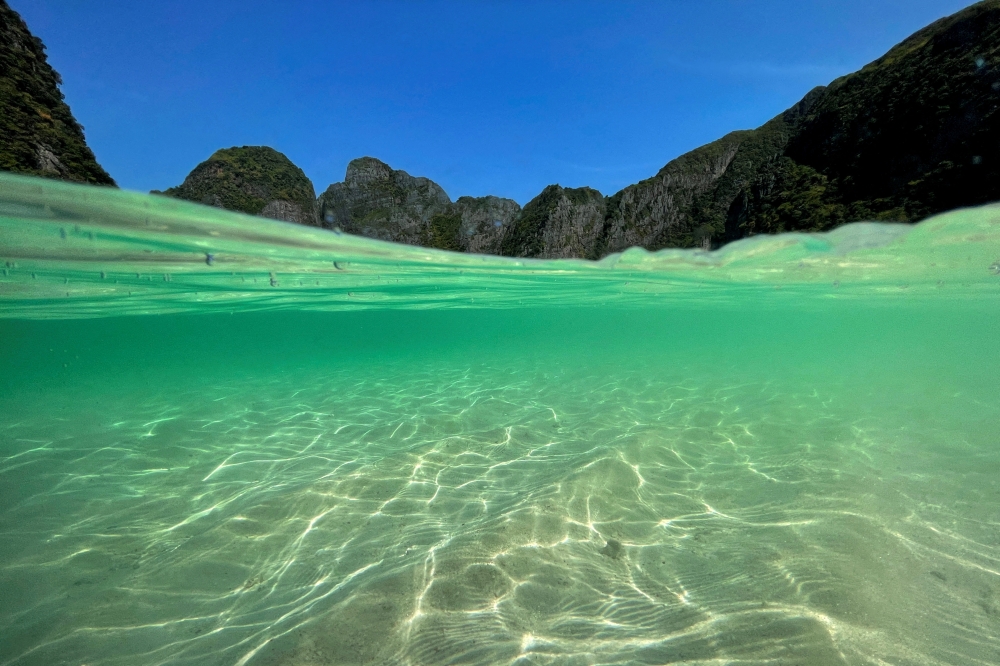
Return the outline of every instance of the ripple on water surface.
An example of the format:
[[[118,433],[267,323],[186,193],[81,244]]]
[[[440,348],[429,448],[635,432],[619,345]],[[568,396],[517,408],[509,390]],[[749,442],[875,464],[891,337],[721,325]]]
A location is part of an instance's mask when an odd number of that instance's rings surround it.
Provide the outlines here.
[[[160,664],[290,666],[337,664],[560,664],[923,665],[1000,663],[1000,475],[997,308],[1000,291],[1000,207],[951,212],[912,226],[859,223],[824,233],[747,238],[714,251],[632,249],[597,262],[486,257],[395,245],[151,196],[0,175],[0,666]]]

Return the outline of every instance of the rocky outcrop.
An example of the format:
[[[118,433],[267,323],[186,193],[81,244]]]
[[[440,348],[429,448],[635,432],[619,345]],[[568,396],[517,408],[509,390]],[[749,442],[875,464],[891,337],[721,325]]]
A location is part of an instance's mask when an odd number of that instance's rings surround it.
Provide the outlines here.
[[[734,202],[755,186],[761,192],[773,190],[775,165],[782,156],[799,121],[822,93],[823,88],[816,88],[798,104],[756,130],[733,132],[716,141],[696,149],[670,162],[654,177],[628,187],[609,198],[604,247],[599,254],[621,251],[633,246],[657,249],[664,247],[700,247],[706,249],[726,241],[726,221]]]
[[[246,213],[280,220],[313,225],[318,223],[313,185],[303,172],[281,153],[269,147],[255,146],[245,146],[219,150],[195,168],[185,179],[181,185],[156,193]]]
[[[734,132],[713,143],[695,150],[669,163],[654,177],[628,187],[609,198],[602,246],[596,252],[601,255],[637,246],[649,248],[682,245],[704,245],[711,236],[711,230],[698,228],[694,221],[694,211],[698,203],[712,201],[723,183],[723,178],[729,173],[743,140],[747,137],[748,132]]]
[[[521,214],[516,218],[502,241],[500,255],[546,258],[594,257],[602,245],[605,214],[605,199],[600,192],[591,188],[564,188],[558,185],[550,185],[539,195],[525,206]]]
[[[44,45],[39,38],[31,34],[23,20],[4,0],[0,0],[0,170],[101,185],[115,185],[114,181],[97,162],[84,137],[83,129],[73,116],[59,88],[62,80],[47,61]]]
[[[640,244],[646,248],[714,246],[748,235],[789,231],[822,231],[856,220],[913,222],[953,208],[1000,200],[1000,0],[987,0],[923,28],[867,67],[812,91],[795,106],[756,130],[735,133],[670,162],[656,177],[623,190],[610,199],[606,252]]]
[[[652,250],[668,247],[711,248],[748,235],[789,231],[819,231],[857,220],[916,221],[945,210],[1000,200],[1000,0],[979,2],[918,32],[863,69],[809,92],[800,102],[757,129],[734,132],[671,161],[654,176],[606,198],[590,188],[564,188],[552,184],[518,212],[512,201],[492,233],[487,222],[494,213],[455,212],[442,203],[413,223],[405,241],[450,249],[496,253],[512,256],[597,258],[637,245]],[[351,228],[370,236],[373,229],[391,230],[380,236],[394,241],[405,238],[392,224],[367,227],[355,225]]]
[[[510,199],[461,197],[454,203],[435,182],[397,170],[370,156],[351,161],[343,182],[332,184],[319,198],[320,225],[374,238],[457,251],[545,258],[598,258],[636,245],[652,250],[668,247],[711,248],[748,235],[789,231],[816,231],[859,220],[915,221],[949,209],[1000,200],[1000,0],[986,0],[926,27],[859,71],[812,90],[800,102],[757,129],[737,131],[670,161],[655,175],[606,198],[594,189],[548,186],[522,209]],[[267,148],[221,150],[168,194],[281,219],[311,223],[311,183],[283,156]],[[61,173],[66,163],[48,144],[32,144],[33,163],[50,173]],[[234,151],[252,151],[253,159]]]
[[[521,212],[521,208],[514,200],[492,196],[481,197],[462,196],[453,204],[461,218],[457,243],[462,251],[480,254],[500,254],[503,239]]]
[[[364,157],[350,161],[343,182],[333,184],[318,198],[323,226],[378,239],[458,251],[496,254],[506,230],[521,209],[515,201],[492,196],[478,198],[464,197],[453,203],[441,187],[427,178],[410,176],[406,171],[395,170],[376,158]]]
[[[315,215],[312,211],[304,210],[302,205],[291,201],[281,200],[270,200],[258,214],[262,217],[283,221],[310,224],[316,223]]]
[[[333,184],[318,198],[323,226],[378,239],[463,252],[551,258],[593,256],[600,245],[605,215],[605,199],[598,191],[588,188],[563,188],[557,185],[550,186],[523,209],[513,200],[493,196],[479,197],[463,196],[453,203],[440,186],[427,178],[410,176],[406,171],[395,170],[376,158],[364,157],[350,162],[343,182]]]
[[[371,157],[363,157],[350,162],[343,182],[332,184],[319,198],[323,226],[384,240],[462,252],[548,258],[592,256],[600,245],[605,215],[605,198],[592,188],[563,188],[557,185],[550,186],[523,209],[513,200],[493,196],[479,197],[463,196],[453,203],[440,186],[426,178],[412,176]]]
[[[559,196],[555,206],[549,213],[542,235],[542,250],[539,256],[549,258],[589,258],[597,256],[604,231],[605,200],[599,191],[587,187],[563,189],[556,185]]]
[[[340,229],[346,232],[384,240],[427,246],[433,240],[430,225],[431,218],[450,213],[451,201],[442,188],[428,178],[414,177],[403,171],[394,170],[379,160],[369,157],[363,157],[351,161],[348,165],[344,181],[330,185],[318,201],[323,226]]]

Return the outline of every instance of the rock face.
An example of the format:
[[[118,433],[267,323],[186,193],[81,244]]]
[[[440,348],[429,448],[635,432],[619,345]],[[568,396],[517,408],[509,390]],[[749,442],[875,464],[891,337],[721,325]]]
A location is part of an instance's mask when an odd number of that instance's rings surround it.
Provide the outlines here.
[[[421,245],[431,244],[430,220],[434,217],[450,213],[451,200],[440,186],[426,178],[414,177],[403,171],[394,170],[379,160],[369,157],[363,157],[349,162],[344,182],[332,184],[319,198],[319,207],[323,226],[339,228],[346,232],[384,240]]]
[[[344,181],[332,184],[319,198],[323,226],[373,238],[455,251],[530,257],[591,257],[600,245],[605,215],[605,197],[591,188],[570,189],[554,185],[547,188],[523,209],[513,200],[493,196],[460,198],[453,203],[442,188],[427,178],[411,176],[370,156],[350,161]]]
[[[31,34],[21,17],[9,7],[4,0],[0,0],[0,170],[102,185],[115,185],[114,181],[97,162],[84,137],[83,129],[74,118],[59,89],[61,78],[47,62],[44,46],[40,39]]]
[[[461,216],[460,231],[456,244],[464,251],[481,254],[500,254],[502,241],[521,212],[521,208],[514,200],[492,196],[478,197],[462,196],[453,204]]]
[[[558,185],[550,185],[539,195],[527,204],[502,241],[500,255],[554,258],[593,257],[602,242],[605,214],[605,198],[596,190],[589,188],[563,188]]]
[[[922,29],[864,68],[810,92],[801,102],[756,130],[734,133],[670,162],[653,178],[627,188],[609,199],[605,252],[618,251],[635,244],[649,248],[713,246],[748,235],[798,230],[817,231],[860,220],[916,221],[942,211],[1000,200],[1000,0],[989,0],[974,5]]]
[[[522,209],[510,199],[461,197],[454,203],[434,181],[396,170],[370,156],[351,161],[343,182],[332,184],[318,199],[320,225],[385,240],[458,251],[545,258],[597,258],[637,245],[652,250],[668,247],[711,248],[747,235],[797,230],[816,231],[859,220],[915,221],[942,211],[1000,199],[1000,0],[985,0],[922,29],[861,70],[811,91],[797,104],[757,129],[737,131],[670,161],[655,175],[606,198],[598,190],[550,185]],[[218,152],[167,194],[280,219],[313,223],[311,183],[286,157],[268,148],[244,148]],[[34,143],[27,154],[38,170],[57,173],[67,162],[47,144]]]
[[[181,185],[156,193],[274,219],[313,225],[318,223],[313,185],[303,172],[281,153],[269,147],[243,146],[216,151],[210,158],[197,166],[185,179]]]
[[[819,231],[857,220],[916,221],[945,210],[1000,200],[1000,0],[986,0],[924,28],[863,69],[810,92],[800,102],[757,129],[734,132],[671,161],[655,175],[606,198],[593,189],[549,186],[519,212],[513,202],[500,208],[488,198],[447,206],[442,193],[428,205],[417,194],[398,195],[387,208],[360,208],[342,228],[383,238],[452,249],[518,256],[598,258],[636,245],[652,250],[668,247],[710,248],[748,235],[789,231]],[[367,215],[384,222],[359,224]],[[384,174],[402,174],[382,165]],[[489,219],[500,221],[491,233]]]
[[[333,184],[318,198],[323,226],[378,239],[457,251],[484,253],[497,253],[503,236],[521,208],[514,201],[491,196],[479,198],[463,197],[453,203],[441,187],[427,178],[412,176],[371,157],[363,157],[350,162],[343,182]]]

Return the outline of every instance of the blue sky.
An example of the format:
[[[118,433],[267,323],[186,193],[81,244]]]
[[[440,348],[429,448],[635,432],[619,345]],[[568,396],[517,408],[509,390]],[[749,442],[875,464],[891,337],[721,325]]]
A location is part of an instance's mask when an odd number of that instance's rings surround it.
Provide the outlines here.
[[[964,0],[662,0],[658,2],[492,2],[481,0],[462,2],[351,2],[224,0],[8,0],[46,44],[50,61],[64,79],[63,90],[99,161],[124,188],[146,191],[177,185],[192,168],[218,148],[236,145],[269,145],[281,151],[306,172],[319,192],[343,177],[348,160],[367,154],[440,183],[451,196],[497,194],[525,203],[552,182],[569,187],[590,186],[608,194],[656,173],[668,160],[733,130],[756,127],[794,103],[813,87],[860,68],[921,27],[970,4]]]

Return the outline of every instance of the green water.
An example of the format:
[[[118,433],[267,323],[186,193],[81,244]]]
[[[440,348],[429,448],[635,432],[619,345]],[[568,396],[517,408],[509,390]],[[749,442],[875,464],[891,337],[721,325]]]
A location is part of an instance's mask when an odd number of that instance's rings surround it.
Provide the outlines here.
[[[252,664],[256,665],[417,664],[996,664],[1000,653],[1000,207],[960,211],[914,226],[851,225],[832,234],[749,239],[712,253],[636,250],[596,263],[469,257],[385,244],[156,198],[3,176],[0,184],[0,492],[0,665]]]

